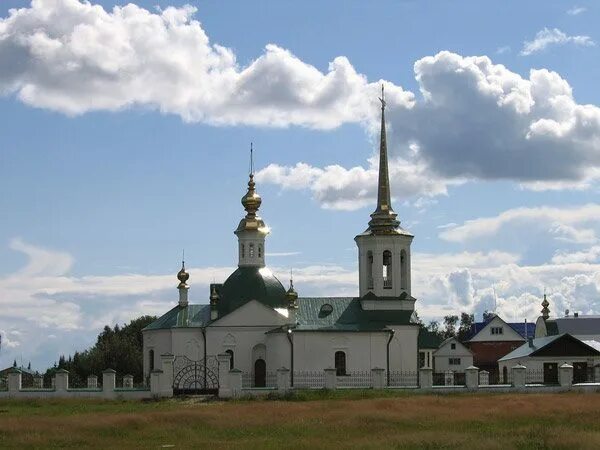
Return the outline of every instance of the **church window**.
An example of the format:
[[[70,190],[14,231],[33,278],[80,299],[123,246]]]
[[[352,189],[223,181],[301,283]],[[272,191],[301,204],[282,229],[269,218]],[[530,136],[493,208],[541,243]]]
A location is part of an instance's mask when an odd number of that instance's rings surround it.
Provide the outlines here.
[[[367,289],[372,289],[374,288],[373,275],[373,255],[372,251],[368,251],[367,254]]]
[[[244,258],[245,258],[245,245],[243,244],[241,244],[241,257]]]
[[[154,369],[154,350],[152,349],[150,350],[149,351],[148,357],[149,359],[149,371],[155,370]]]
[[[262,245],[258,245],[258,257],[261,258],[262,258]]]
[[[229,349],[225,351],[225,353],[230,355],[230,359],[229,368],[231,371],[234,367],[234,354],[233,350]]]
[[[402,250],[400,254],[400,264],[401,274],[400,278],[401,288],[402,289],[406,290],[408,287],[408,268],[407,255],[405,250]]]
[[[384,289],[392,289],[392,254],[389,250],[383,251],[383,285]]]
[[[249,256],[250,258],[254,258],[254,244],[249,244]]]
[[[335,354],[334,358],[336,373],[337,376],[342,376],[346,375],[346,356],[345,352],[341,351],[336,351]]]

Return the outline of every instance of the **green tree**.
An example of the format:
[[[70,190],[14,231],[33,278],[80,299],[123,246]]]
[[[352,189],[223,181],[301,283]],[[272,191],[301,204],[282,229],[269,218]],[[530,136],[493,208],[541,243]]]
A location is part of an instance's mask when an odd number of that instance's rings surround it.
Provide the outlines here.
[[[444,330],[442,334],[445,339],[456,336],[456,326],[460,318],[456,315],[448,315],[443,318],[444,326]]]
[[[458,340],[462,342],[467,339],[471,332],[472,327],[474,323],[474,315],[462,312],[460,319],[460,324],[458,330],[457,336]]]

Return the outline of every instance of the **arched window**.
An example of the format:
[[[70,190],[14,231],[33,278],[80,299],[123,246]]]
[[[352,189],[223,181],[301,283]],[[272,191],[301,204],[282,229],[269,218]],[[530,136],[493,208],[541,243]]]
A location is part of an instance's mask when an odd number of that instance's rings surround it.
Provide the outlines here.
[[[261,258],[262,258],[262,245],[259,244],[258,247],[258,257]]]
[[[154,351],[155,350],[151,349],[148,354],[149,362],[149,371],[155,370],[154,369]]]
[[[392,254],[389,250],[383,251],[383,286],[386,290],[392,288]]]
[[[373,255],[372,251],[368,251],[367,254],[367,289],[372,289],[374,288],[373,275]]]
[[[254,258],[254,244],[249,244],[249,256],[250,258]]]
[[[245,258],[245,245],[243,244],[241,244],[241,258]]]
[[[336,351],[334,356],[336,373],[337,376],[341,376],[346,375],[346,356],[345,352],[341,351]]]
[[[230,355],[230,361],[229,368],[231,371],[234,367],[234,354],[233,350],[229,349],[225,351],[225,353]]]
[[[408,286],[408,266],[407,255],[405,250],[402,250],[400,256],[401,279],[400,281],[401,283],[401,289],[407,290]]]

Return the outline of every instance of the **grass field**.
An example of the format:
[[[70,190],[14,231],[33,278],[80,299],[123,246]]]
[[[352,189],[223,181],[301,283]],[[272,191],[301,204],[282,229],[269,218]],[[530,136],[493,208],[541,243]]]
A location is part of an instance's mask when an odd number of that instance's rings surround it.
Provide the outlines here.
[[[600,448],[600,394],[488,394],[424,395],[385,391],[338,391],[303,394],[287,401],[275,400],[212,402],[201,403],[194,399],[153,402],[45,400],[27,401],[0,401],[0,448],[92,447],[104,448],[410,448]]]

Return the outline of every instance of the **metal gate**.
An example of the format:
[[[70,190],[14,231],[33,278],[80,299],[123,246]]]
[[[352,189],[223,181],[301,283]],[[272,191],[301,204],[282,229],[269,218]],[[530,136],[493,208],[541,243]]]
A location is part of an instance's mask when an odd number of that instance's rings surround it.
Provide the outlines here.
[[[195,361],[190,359],[185,356],[178,356],[174,358],[173,367],[173,390],[175,395],[204,394],[214,394],[218,393],[219,384],[218,375],[218,361],[216,356],[208,356],[204,359]]]

